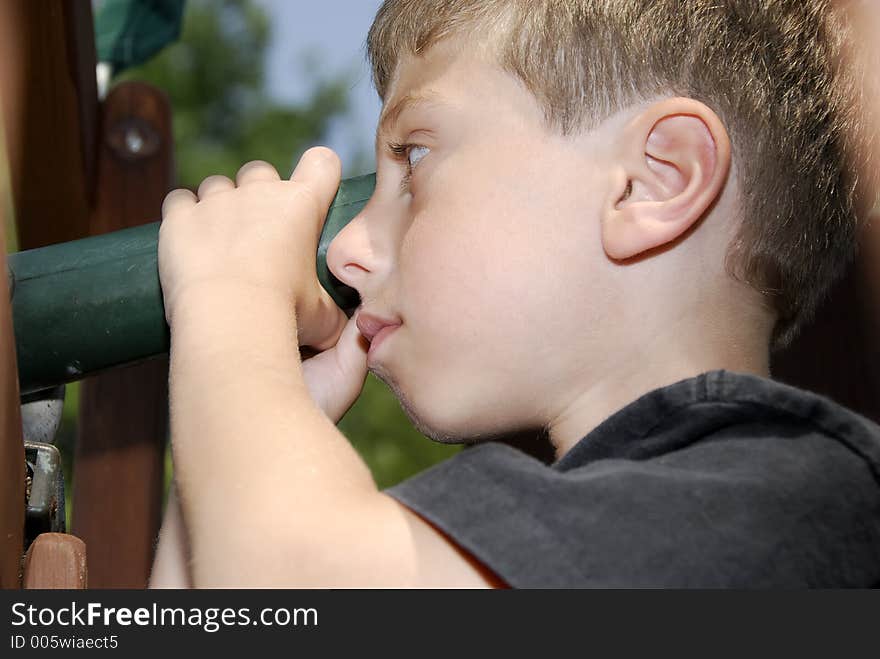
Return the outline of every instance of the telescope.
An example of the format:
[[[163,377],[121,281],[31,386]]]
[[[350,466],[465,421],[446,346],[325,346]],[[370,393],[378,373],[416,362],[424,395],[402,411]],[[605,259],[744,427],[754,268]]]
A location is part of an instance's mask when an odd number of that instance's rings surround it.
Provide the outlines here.
[[[139,361],[168,352],[169,339],[158,272],[158,243],[159,221],[138,227],[7,255],[8,275],[17,354],[20,391],[24,395],[84,378],[105,369]],[[357,292],[338,281],[327,268],[326,255],[330,242],[364,207],[375,187],[375,173],[343,180],[331,205],[319,241],[316,261],[318,280],[340,308],[350,312],[360,303]]]

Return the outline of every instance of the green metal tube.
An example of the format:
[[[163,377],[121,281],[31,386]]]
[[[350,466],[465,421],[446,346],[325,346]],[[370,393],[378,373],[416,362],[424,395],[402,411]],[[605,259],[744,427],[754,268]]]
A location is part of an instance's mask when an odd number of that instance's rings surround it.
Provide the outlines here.
[[[134,362],[167,352],[169,340],[157,267],[158,222],[103,235],[7,255],[21,394],[25,394],[82,378],[108,368]],[[336,280],[326,267],[326,251],[332,239],[364,207],[375,186],[375,174],[343,180],[326,218],[318,246],[317,265],[319,281],[342,309],[351,310],[359,303],[357,293]]]

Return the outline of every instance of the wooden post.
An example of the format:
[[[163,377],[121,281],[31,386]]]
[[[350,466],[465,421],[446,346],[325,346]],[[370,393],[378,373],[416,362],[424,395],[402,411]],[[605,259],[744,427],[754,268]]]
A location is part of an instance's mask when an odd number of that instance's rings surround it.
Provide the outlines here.
[[[24,456],[17,370],[12,321],[8,290],[6,262],[5,231],[0,231],[0,589],[18,588],[20,584],[20,564],[23,545],[24,514],[25,510]],[[0,220],[5,227],[8,196],[5,156],[0,139]]]
[[[90,209],[89,198],[93,182],[88,175],[94,161],[94,139],[97,117],[97,98],[95,74],[95,54],[90,2],[64,1],[3,0],[0,4],[0,93],[20,249],[28,249],[87,236]]]
[[[85,380],[81,388],[73,508],[73,529],[88,545],[90,586],[96,588],[141,588],[146,585],[153,556],[153,547],[160,525],[167,415],[167,357],[116,370]],[[146,84],[129,82],[116,86],[104,102],[101,119],[102,133],[98,153],[98,181],[95,210],[89,227],[92,235],[159,220],[162,200],[172,185],[172,144],[170,110],[164,94]]]

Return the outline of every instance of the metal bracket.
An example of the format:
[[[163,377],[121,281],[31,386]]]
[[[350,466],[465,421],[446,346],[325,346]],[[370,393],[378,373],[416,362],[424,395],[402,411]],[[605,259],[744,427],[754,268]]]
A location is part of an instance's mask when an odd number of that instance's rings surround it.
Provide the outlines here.
[[[56,447],[50,444],[24,441],[27,474],[26,479],[26,513],[24,546],[25,550],[40,533],[52,532],[62,533],[66,530],[64,484],[60,453]]]
[[[61,385],[56,387],[27,394],[21,396],[21,413],[24,441],[29,442],[35,442],[53,444],[62,419],[62,415],[65,392],[65,386]]]
[[[60,453],[53,443],[61,422],[65,390],[64,384],[51,389],[47,389],[22,396],[21,412],[26,466],[26,504],[24,550],[39,534],[49,532],[65,533],[65,494],[63,473]]]

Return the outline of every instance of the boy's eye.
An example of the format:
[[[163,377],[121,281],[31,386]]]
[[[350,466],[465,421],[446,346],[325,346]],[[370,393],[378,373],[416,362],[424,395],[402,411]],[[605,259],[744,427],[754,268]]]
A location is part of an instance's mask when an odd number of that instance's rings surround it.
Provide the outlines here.
[[[389,142],[387,146],[394,159],[406,165],[406,172],[401,181],[401,191],[406,193],[410,192],[410,183],[414,168],[431,150],[427,147],[416,144]]]
[[[405,143],[388,142],[388,148],[395,159],[408,165],[410,172],[422,158],[431,151],[427,146]]]
[[[413,145],[409,150],[407,156],[410,168],[414,168],[419,161],[430,151],[426,146]]]

